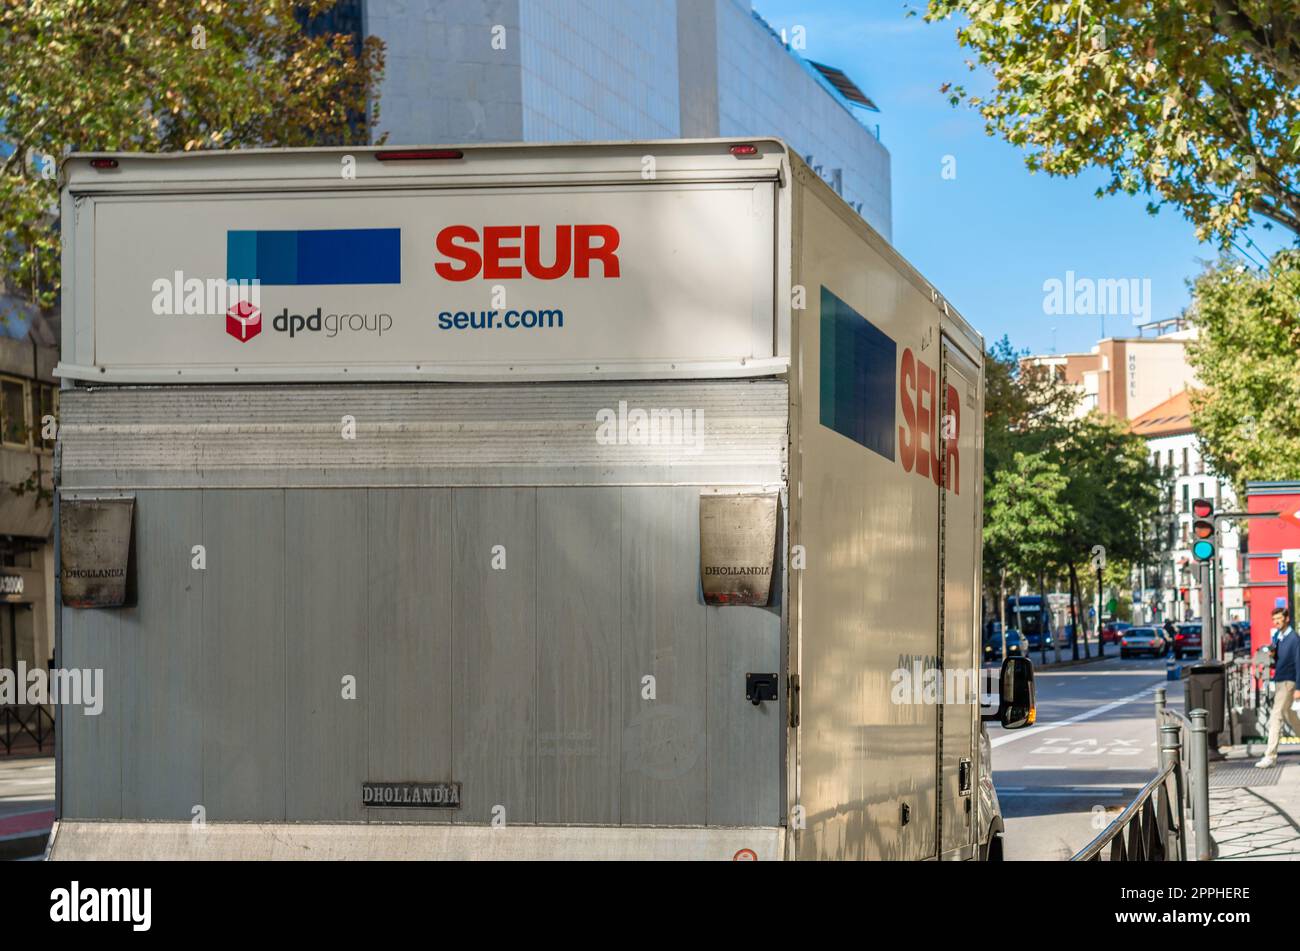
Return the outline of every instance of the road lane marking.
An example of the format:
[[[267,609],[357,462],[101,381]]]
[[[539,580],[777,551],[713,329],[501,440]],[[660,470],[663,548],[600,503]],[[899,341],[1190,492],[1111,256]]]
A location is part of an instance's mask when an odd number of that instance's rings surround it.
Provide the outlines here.
[[[1113,710],[1141,699],[1162,685],[1165,681],[1158,681],[1138,692],[1123,698],[1083,712],[1067,719],[1009,733],[991,740],[991,747],[997,747],[1030,736],[1040,736],[1042,733],[1097,717]]]

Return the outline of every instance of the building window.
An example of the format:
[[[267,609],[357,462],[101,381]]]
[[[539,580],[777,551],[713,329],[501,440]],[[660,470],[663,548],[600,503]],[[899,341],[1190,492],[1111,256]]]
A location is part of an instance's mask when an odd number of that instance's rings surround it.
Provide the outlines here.
[[[29,421],[27,417],[27,384],[24,380],[7,377],[0,377],[0,439],[6,445],[27,447],[29,443]]]
[[[1181,476],[1187,476],[1189,473],[1189,450],[1185,446],[1182,450]]]
[[[1189,498],[1189,485],[1185,482],[1181,488],[1181,506],[1180,510],[1182,513],[1186,513],[1190,511]]]

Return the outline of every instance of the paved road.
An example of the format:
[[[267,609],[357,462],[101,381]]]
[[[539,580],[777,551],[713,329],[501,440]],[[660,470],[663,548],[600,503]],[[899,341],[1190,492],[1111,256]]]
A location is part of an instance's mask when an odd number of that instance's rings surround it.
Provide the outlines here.
[[[0,756],[0,860],[40,853],[53,820],[54,790],[54,756]]]
[[[1065,860],[1085,845],[1154,777],[1157,757],[1154,718],[1154,687],[1166,685],[1171,708],[1182,709],[1182,682],[1165,682],[1165,660],[1108,658],[1104,661],[1057,670],[1041,669],[1036,673],[1038,716],[1034,727],[1009,732],[990,724],[995,781],[1007,826],[1004,843],[1007,860]]]

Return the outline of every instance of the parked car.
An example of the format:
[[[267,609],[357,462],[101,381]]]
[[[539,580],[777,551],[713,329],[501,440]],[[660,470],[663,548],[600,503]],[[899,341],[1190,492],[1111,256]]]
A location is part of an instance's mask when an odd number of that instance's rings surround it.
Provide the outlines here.
[[[1029,648],[1027,639],[1019,630],[1009,627],[1006,632],[1006,653],[1004,658],[1002,651],[1002,638],[1000,629],[996,622],[991,626],[993,630],[984,642],[983,652],[985,661],[1002,661],[1005,657],[1020,656],[1026,656]]]
[[[1121,659],[1141,654],[1148,654],[1154,657],[1160,657],[1166,654],[1169,648],[1169,643],[1163,631],[1154,627],[1137,627],[1124,632],[1121,636],[1119,641]]]
[[[1112,621],[1103,625],[1101,635],[1103,643],[1112,643],[1118,641],[1122,633],[1131,629],[1133,625],[1127,622],[1117,621]]]
[[[1175,659],[1181,659],[1184,653],[1195,653],[1203,656],[1202,637],[1202,625],[1198,623],[1181,623],[1175,625],[1176,632],[1174,637],[1173,648]]]

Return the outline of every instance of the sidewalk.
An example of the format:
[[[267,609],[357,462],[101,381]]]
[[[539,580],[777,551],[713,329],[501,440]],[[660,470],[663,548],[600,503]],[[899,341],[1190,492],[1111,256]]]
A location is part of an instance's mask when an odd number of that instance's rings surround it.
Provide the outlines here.
[[[53,755],[27,756],[0,756],[0,860],[31,858],[42,856],[54,817],[54,784],[55,768]]]
[[[1210,831],[1217,847],[1216,860],[1300,861],[1300,771],[1300,750],[1293,745],[1289,749],[1284,745],[1276,767],[1263,770],[1253,767],[1260,754],[1248,755],[1245,747],[1235,747],[1228,754],[1228,759],[1210,764]]]

